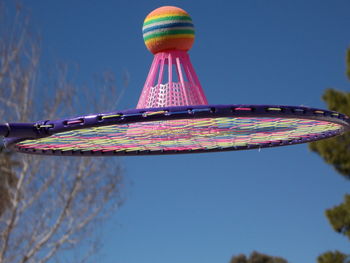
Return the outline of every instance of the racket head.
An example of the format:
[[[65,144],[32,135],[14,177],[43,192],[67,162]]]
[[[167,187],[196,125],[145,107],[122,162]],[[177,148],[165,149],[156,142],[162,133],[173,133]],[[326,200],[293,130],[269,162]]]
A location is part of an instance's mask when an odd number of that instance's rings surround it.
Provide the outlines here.
[[[189,106],[137,109],[82,116],[74,118],[40,122],[36,124],[41,133],[39,138],[14,137],[5,139],[6,146],[23,153],[47,155],[72,156],[93,156],[138,155],[173,154],[226,151],[251,149],[290,145],[314,141],[339,135],[350,130],[350,121],[348,117],[340,113],[319,109],[304,107],[265,105],[204,105],[199,106]]]

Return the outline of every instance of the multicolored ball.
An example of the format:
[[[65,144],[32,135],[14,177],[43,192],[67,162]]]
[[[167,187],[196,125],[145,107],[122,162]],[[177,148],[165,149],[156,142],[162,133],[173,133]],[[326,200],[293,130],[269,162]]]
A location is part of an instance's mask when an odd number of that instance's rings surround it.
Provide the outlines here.
[[[188,51],[193,45],[195,33],[194,32],[194,26],[191,18],[187,12],[180,8],[172,6],[166,6],[155,9],[145,18],[143,26],[143,37],[147,48],[154,54],[167,50],[179,50]]]

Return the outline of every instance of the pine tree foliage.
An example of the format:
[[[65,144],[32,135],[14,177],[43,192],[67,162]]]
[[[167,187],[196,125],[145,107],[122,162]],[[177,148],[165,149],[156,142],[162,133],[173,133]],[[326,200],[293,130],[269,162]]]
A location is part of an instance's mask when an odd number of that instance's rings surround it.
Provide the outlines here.
[[[344,135],[329,139],[311,143],[309,145],[310,149],[318,154],[323,158],[325,162],[331,165],[342,175],[348,179],[350,179],[350,131]],[[323,99],[327,104],[327,105],[330,110],[340,112],[349,116],[350,116],[350,92],[346,92],[340,91],[333,89],[327,89],[323,95]],[[348,78],[350,79],[350,49],[348,48],[346,61],[347,65],[346,73]]]
[[[345,178],[350,179],[350,131],[345,134],[331,139],[314,142],[309,144],[310,149],[318,154],[323,158],[325,162],[333,166],[337,172],[344,176]],[[330,209],[326,210],[326,215],[330,223],[335,231],[346,236],[350,239],[350,195],[346,194],[344,202]],[[324,92],[323,99],[327,104],[328,108],[331,110],[340,112],[350,116],[350,92],[344,92],[331,89],[329,89]],[[350,263],[350,256],[338,251],[329,251],[322,254],[318,257],[318,263]],[[348,49],[346,59],[346,73],[350,81],[350,49]]]
[[[339,205],[325,211],[328,218],[330,223],[335,231],[342,234],[346,236],[350,239],[350,195],[348,194],[349,195],[345,195],[345,201]]]
[[[350,134],[349,132],[345,134],[337,137],[310,143],[309,147],[312,151],[317,153],[323,158],[325,162],[331,165],[342,175],[348,179],[350,179]],[[329,89],[324,92],[323,99],[327,104],[328,108],[331,110],[340,112],[350,116],[350,92],[346,92],[338,91],[333,89]]]
[[[246,255],[242,254],[232,257],[230,263],[288,263],[288,261],[280,257],[271,256],[254,251],[255,252],[252,252],[248,258]]]
[[[329,251],[321,255],[317,258],[317,262],[320,263],[349,263],[349,256],[342,253],[338,251]]]

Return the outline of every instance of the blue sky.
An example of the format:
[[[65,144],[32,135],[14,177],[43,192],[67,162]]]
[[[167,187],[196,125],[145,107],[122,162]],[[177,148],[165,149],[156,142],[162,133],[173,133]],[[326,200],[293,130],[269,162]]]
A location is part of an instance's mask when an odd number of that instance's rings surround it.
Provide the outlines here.
[[[271,104],[325,107],[320,98],[324,89],[331,87],[349,91],[349,85],[345,76],[345,50],[350,44],[349,32],[350,24],[350,2],[345,0],[293,1],[268,0],[230,1],[163,1],[159,0],[137,1],[50,1],[38,0],[25,3],[31,10],[34,24],[42,34],[43,60],[46,64],[56,60],[79,63],[79,80],[86,81],[94,74],[109,70],[115,73],[120,84],[123,72],[127,71],[130,77],[129,85],[118,109],[135,108],[153,57],[144,46],[141,29],[144,18],[151,10],[164,5],[175,5],[188,11],[192,17],[196,30],[195,44],[189,53],[210,104]],[[304,145],[277,148],[234,152],[174,156],[130,157],[121,159],[125,167],[125,175],[128,182],[126,204],[103,226],[102,233],[104,244],[99,262],[108,263],[166,262],[171,263],[209,263],[228,262],[232,254],[249,253],[254,250],[286,258],[292,263],[304,263],[315,262],[317,256],[326,250],[337,249],[349,252],[349,241],[332,230],[324,215],[324,210],[341,202],[350,185]]]

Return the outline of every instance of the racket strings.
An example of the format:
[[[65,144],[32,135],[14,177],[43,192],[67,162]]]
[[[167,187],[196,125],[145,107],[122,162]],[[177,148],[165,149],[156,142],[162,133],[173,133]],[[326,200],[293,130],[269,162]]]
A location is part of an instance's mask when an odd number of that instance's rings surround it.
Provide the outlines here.
[[[108,152],[159,151],[185,151],[222,149],[240,147],[258,147],[262,145],[291,142],[297,140],[312,140],[331,132],[337,132],[341,127],[341,125],[330,122],[302,119],[278,118],[223,117],[219,118],[210,118],[175,120],[146,122],[141,122],[129,124],[113,125],[63,132],[44,138],[19,142],[16,146],[21,149],[26,149],[62,151],[93,151]],[[159,113],[154,114],[164,114],[164,112]]]

